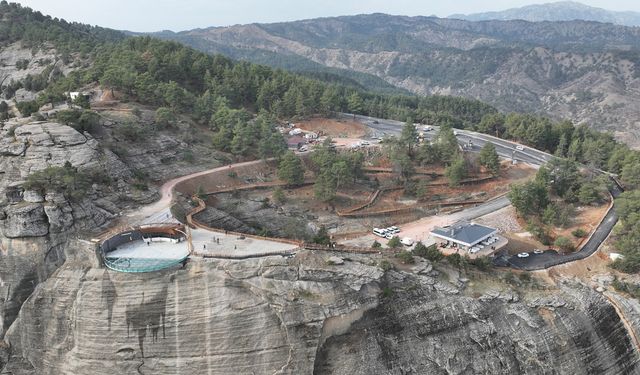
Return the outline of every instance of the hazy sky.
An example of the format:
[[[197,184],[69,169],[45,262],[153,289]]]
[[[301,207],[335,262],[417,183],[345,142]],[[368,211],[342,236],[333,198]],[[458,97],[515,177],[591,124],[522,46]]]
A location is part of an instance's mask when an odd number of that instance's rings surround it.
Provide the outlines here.
[[[17,2],[46,14],[72,21],[76,21],[118,29],[137,31],[182,30],[212,26],[222,26],[258,22],[276,22],[328,16],[347,15],[378,12],[400,15],[435,15],[443,17],[455,13],[470,13],[511,8],[529,4],[549,2],[544,0],[412,0],[294,0],[18,0]],[[640,0],[583,0],[583,4],[614,10],[627,10],[640,11]]]

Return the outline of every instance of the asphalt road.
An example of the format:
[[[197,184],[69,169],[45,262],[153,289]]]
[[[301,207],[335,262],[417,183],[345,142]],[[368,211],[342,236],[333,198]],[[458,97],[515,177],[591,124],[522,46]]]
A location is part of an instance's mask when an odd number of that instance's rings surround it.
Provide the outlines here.
[[[587,241],[579,251],[571,254],[563,255],[551,250],[547,250],[542,254],[536,254],[530,253],[528,257],[522,258],[515,256],[509,256],[496,257],[496,264],[530,271],[539,270],[585,258],[593,254],[602,244],[612,231],[618,220],[614,204],[601,223],[595,230]],[[542,151],[495,137],[470,131],[456,129],[458,141],[462,145],[472,141],[471,150],[477,152],[488,142],[493,143],[499,156],[508,159],[512,159],[539,167],[552,160],[554,156]],[[373,130],[378,136],[391,135],[398,136],[401,132],[404,123],[398,121],[381,119],[358,115],[354,116]],[[459,220],[471,220],[495,211],[511,204],[505,196],[459,212]],[[610,191],[613,197],[617,198],[624,190],[613,179],[614,185]],[[435,126],[433,131],[424,133],[427,139],[432,139],[439,129]],[[341,114],[346,117],[354,118],[351,114]],[[521,146],[522,150],[517,150],[517,146]]]
[[[459,143],[462,145],[472,142],[472,151],[479,151],[488,142],[493,143],[499,156],[508,159],[514,159],[519,162],[524,162],[536,166],[540,166],[551,160],[553,156],[544,152],[513,142],[483,134],[465,130],[455,129]],[[379,136],[390,135],[399,136],[405,123],[399,121],[382,119],[365,116],[356,115],[355,119],[359,120],[365,124],[370,128]],[[432,139],[437,133],[439,127],[435,126],[433,131],[425,132],[424,133],[426,139]],[[354,116],[349,114],[341,114],[346,118],[354,118]],[[517,146],[522,146],[523,150],[516,149]]]
[[[545,269],[554,266],[586,258],[596,252],[612,231],[618,220],[618,216],[616,212],[614,203],[613,207],[608,211],[600,225],[597,227],[588,240],[578,252],[562,255],[555,252],[546,252],[543,254],[531,254],[526,258],[519,258],[515,255],[505,260],[512,267],[529,271]],[[614,198],[622,194],[622,190],[616,183],[611,191]]]

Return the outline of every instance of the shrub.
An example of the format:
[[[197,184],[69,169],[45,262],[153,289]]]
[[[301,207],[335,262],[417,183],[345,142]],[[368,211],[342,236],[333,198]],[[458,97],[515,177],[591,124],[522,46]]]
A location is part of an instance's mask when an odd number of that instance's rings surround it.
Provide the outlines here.
[[[35,190],[45,192],[50,190],[60,192],[70,199],[75,200],[79,200],[85,196],[92,183],[92,176],[84,172],[80,172],[67,161],[63,167],[48,167],[43,170],[35,172],[28,176],[24,185],[24,189]]]
[[[74,104],[84,109],[89,109],[90,107],[90,103],[88,99],[85,95],[80,94],[73,100],[73,104]]]
[[[383,288],[383,297],[391,297],[393,294],[393,290],[391,288],[387,287]]]
[[[382,247],[382,244],[376,240],[375,239],[371,247],[375,249],[378,249]]]
[[[123,138],[127,140],[132,142],[137,141],[141,139],[144,133],[143,129],[140,127],[129,123],[125,123],[117,126],[114,130],[115,133],[118,138]]]
[[[198,185],[196,192],[196,196],[197,196],[201,199],[205,199],[206,197],[206,193],[203,186],[202,185]]]
[[[331,244],[331,240],[327,230],[325,226],[323,225],[315,235],[312,240],[312,242],[318,244],[327,246]]]
[[[387,260],[381,260],[378,265],[383,271],[387,271],[393,268],[393,265]]]
[[[448,263],[458,268],[464,268],[466,264],[466,258],[465,258],[459,254],[455,253],[450,255],[446,258]]]
[[[29,64],[29,60],[27,59],[20,59],[16,61],[15,66],[17,70],[22,70],[27,69]]]
[[[619,258],[614,261],[611,265],[611,267],[622,272],[627,273],[635,273],[640,272],[640,256],[637,255],[637,253],[625,253],[623,258]]]
[[[621,292],[627,293],[633,297],[633,298],[640,299],[640,286],[622,281],[620,281],[617,277],[613,279],[612,285],[616,291]]]
[[[492,269],[493,267],[493,263],[491,259],[489,257],[485,256],[481,256],[474,259],[469,259],[468,263],[474,266],[481,271],[488,271]]]
[[[399,253],[395,256],[398,258],[405,264],[411,264],[415,263],[415,261],[412,253],[408,251],[403,251]]]
[[[401,246],[400,238],[397,236],[395,236],[389,240],[387,246],[390,248],[397,248]]]
[[[39,111],[39,106],[37,102],[35,101],[26,101],[22,102],[18,102],[16,105],[17,108],[22,115],[24,117],[28,117],[35,112]]]
[[[413,250],[413,254],[434,262],[437,262],[443,259],[444,255],[442,253],[437,247],[438,246],[434,244],[427,247],[421,242],[417,242]]]
[[[541,225],[536,222],[532,220],[527,224],[527,230],[537,239],[545,245],[551,245],[551,238],[548,230],[545,226]]]
[[[519,279],[523,282],[528,283],[532,281],[532,279],[531,275],[527,272],[522,272],[524,273],[519,274]]]
[[[577,238],[583,238],[587,236],[588,234],[589,233],[584,230],[585,229],[579,228],[572,232],[572,235]]]
[[[554,245],[564,252],[569,252],[574,250],[574,246],[571,240],[566,237],[560,236],[554,241]]]
[[[100,121],[100,116],[94,112],[86,110],[64,110],[56,113],[55,118],[58,122],[70,126],[80,132],[87,132],[91,133],[95,131],[99,125]]]
[[[182,159],[185,161],[189,163],[193,163],[195,158],[193,152],[190,150],[184,150],[182,154]]]
[[[273,192],[273,194],[272,196],[274,201],[279,204],[283,204],[286,200],[286,198],[283,190],[281,187],[277,187]]]
[[[264,209],[270,208],[270,199],[267,197],[266,197],[262,199],[261,204],[261,208]]]
[[[174,123],[177,119],[174,113],[170,108],[165,107],[161,107],[156,110],[155,115],[155,121],[158,126],[162,129],[167,127]]]
[[[503,276],[503,280],[508,284],[509,284],[513,285],[518,284],[516,276],[512,272],[508,272]]]

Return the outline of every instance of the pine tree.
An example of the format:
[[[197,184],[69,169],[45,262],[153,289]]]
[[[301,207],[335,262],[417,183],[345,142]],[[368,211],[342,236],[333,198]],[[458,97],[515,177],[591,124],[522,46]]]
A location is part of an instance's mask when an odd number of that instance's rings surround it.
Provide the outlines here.
[[[446,168],[445,172],[445,176],[449,179],[449,185],[453,187],[458,186],[462,180],[466,177],[466,165],[464,158],[459,156],[452,162],[450,166]]]
[[[359,94],[357,92],[353,92],[347,99],[348,109],[351,113],[356,114],[361,114],[363,110],[363,101]]]
[[[488,169],[493,175],[497,175],[500,170],[500,161],[495,147],[492,142],[487,142],[483,147],[480,153],[479,160],[481,165]]]
[[[336,182],[334,177],[330,170],[325,170],[318,175],[315,182],[314,187],[314,194],[316,198],[324,202],[332,200],[335,196],[336,192]]]
[[[580,160],[582,153],[581,141],[579,138],[575,138],[571,143],[568,149],[567,154],[567,158],[568,158],[575,161]]]
[[[566,135],[562,134],[560,137],[555,153],[555,156],[559,157],[564,158],[566,154],[568,145],[568,141]]]
[[[279,164],[278,169],[278,177],[289,185],[293,186],[302,184],[304,181],[304,168],[300,159],[292,152],[287,152],[282,159]]]
[[[417,137],[418,139],[418,133],[416,127],[413,123],[413,119],[409,118],[403,127],[400,137],[399,141],[402,147],[403,147],[408,151],[410,155],[412,154],[414,149],[418,142]]]

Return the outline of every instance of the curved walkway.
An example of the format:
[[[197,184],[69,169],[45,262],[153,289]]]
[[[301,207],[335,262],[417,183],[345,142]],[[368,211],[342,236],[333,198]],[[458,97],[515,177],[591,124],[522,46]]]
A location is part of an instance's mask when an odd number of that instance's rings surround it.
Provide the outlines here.
[[[243,162],[230,165],[227,165],[203,171],[172,179],[166,182],[161,186],[160,191],[161,196],[160,200],[146,206],[144,206],[126,215],[128,217],[128,221],[135,223],[139,221],[141,222],[149,218],[165,212],[171,207],[174,195],[174,188],[180,183],[194,178],[229,170],[230,168],[234,168],[258,164],[263,162],[263,160],[255,160],[253,161]]]
[[[615,210],[615,204],[613,204],[600,224],[594,231],[581,250],[575,253],[566,255],[552,254],[543,254],[536,257],[522,258],[509,258],[509,264],[513,267],[528,270],[539,270],[586,258],[594,253],[607,238],[618,220]],[[195,178],[228,170],[234,168],[252,165],[263,162],[263,160],[256,160],[223,166],[172,179],[163,184],[160,190],[161,196],[159,201],[139,209],[127,215],[131,222],[142,222],[146,219],[160,215],[170,217],[169,209],[174,197],[174,190],[177,184]],[[500,198],[459,212],[455,215],[466,219],[478,217],[511,204],[505,196]],[[503,148],[514,149],[517,143],[470,131],[462,131],[464,137],[476,140],[480,144],[490,141]],[[520,152],[528,163],[539,166],[552,159],[553,155],[527,147]],[[394,121],[361,116],[356,117],[368,120],[376,120],[385,126],[387,131],[399,131],[402,124]],[[611,193],[614,198],[624,191],[613,178],[614,184]],[[262,255],[256,254],[256,256],[266,256],[267,252]],[[265,242],[270,239],[260,239]],[[273,238],[273,242],[279,241]],[[245,254],[244,256],[253,256]]]

